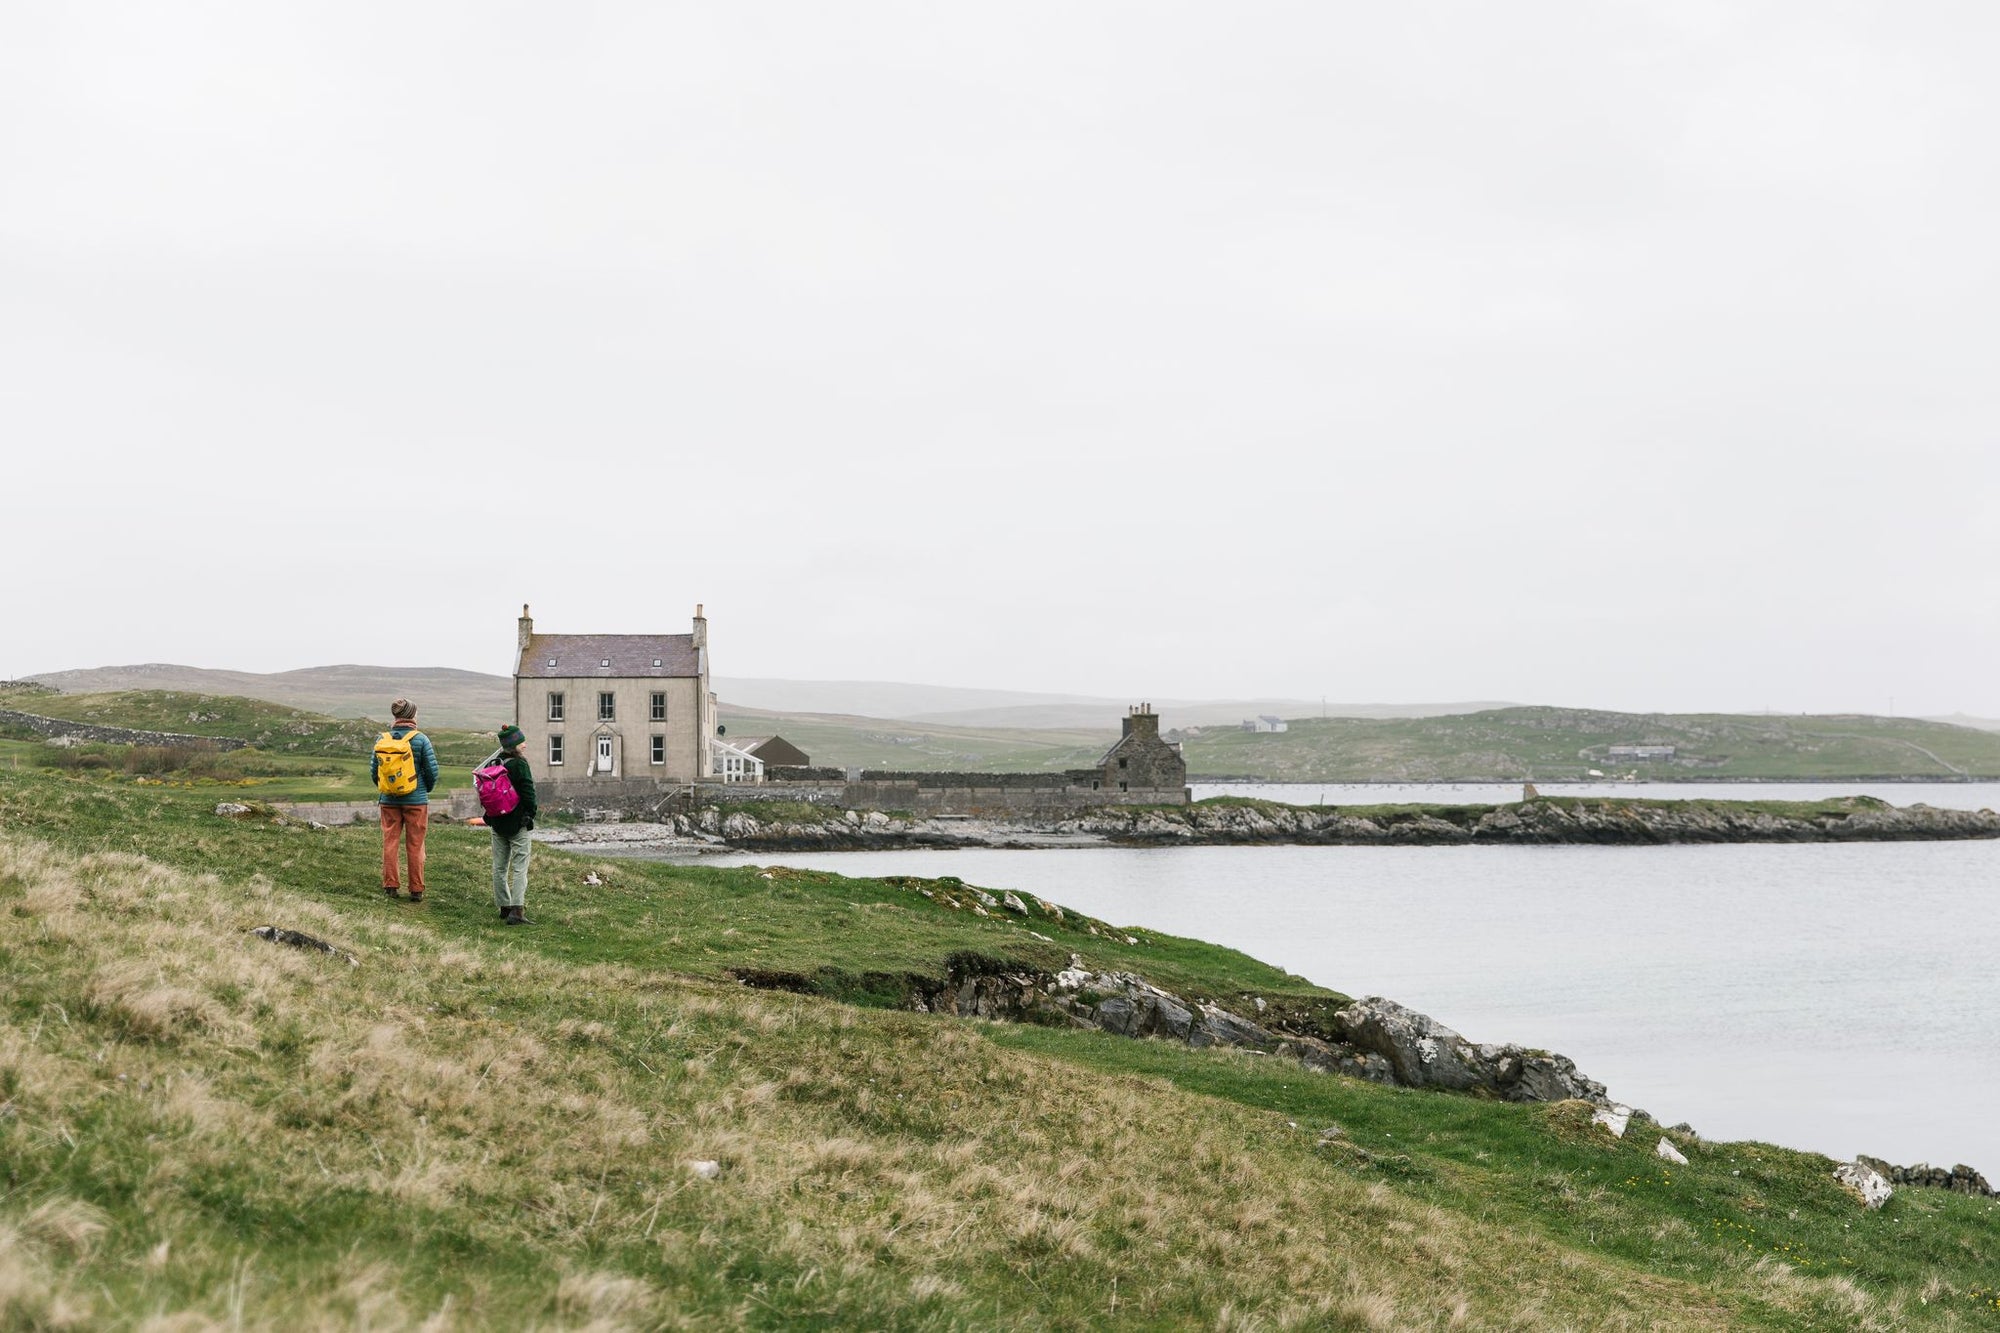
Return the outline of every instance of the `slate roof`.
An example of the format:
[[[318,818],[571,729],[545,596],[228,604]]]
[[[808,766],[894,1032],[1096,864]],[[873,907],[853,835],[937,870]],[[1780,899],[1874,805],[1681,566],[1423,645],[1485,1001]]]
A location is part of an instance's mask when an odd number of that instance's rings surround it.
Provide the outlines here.
[[[694,647],[692,635],[567,635],[533,634],[518,663],[516,675],[525,678],[601,677],[606,678],[663,678],[699,676],[699,655]]]

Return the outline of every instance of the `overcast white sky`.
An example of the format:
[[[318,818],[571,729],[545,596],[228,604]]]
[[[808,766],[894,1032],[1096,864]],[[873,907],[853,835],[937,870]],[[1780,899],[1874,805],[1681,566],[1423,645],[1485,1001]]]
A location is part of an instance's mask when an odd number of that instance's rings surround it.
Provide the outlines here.
[[[1365,702],[1495,698],[1627,708],[2000,712],[1996,273],[2000,252],[2000,8],[1987,3],[1066,4],[341,4],[8,5],[0,9],[0,406],[6,542],[0,569],[0,675],[151,660],[264,671],[348,661],[508,671],[520,603],[549,631],[679,631],[705,601],[723,675],[900,680],[1145,697],[1285,695]]]

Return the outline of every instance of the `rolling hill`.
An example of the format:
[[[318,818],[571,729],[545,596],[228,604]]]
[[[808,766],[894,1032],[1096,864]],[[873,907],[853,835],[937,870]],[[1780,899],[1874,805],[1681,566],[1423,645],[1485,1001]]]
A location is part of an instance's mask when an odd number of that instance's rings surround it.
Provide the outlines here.
[[[1191,774],[1281,781],[1422,782],[1462,780],[1581,779],[1597,773],[1665,780],[1787,779],[1807,780],[2000,778],[2000,734],[1918,719],[1839,715],[1631,714],[1547,707],[1518,707],[1454,717],[1394,720],[1296,719],[1285,733],[1249,733],[1234,729],[1199,729],[1186,736],[1185,750]],[[1671,746],[1671,757],[1639,759],[1614,755],[1613,748],[1628,746]]]
[[[258,699],[328,716],[386,719],[388,701],[400,696],[418,700],[426,718],[442,726],[487,730],[506,720],[512,708],[512,678],[450,668],[337,665],[273,673],[257,673],[152,663],[42,672],[28,678],[69,694],[159,690]],[[713,686],[725,707],[765,713],[850,716],[915,721],[949,728],[1114,731],[1130,699],[885,682],[716,677]],[[1389,704],[1332,704],[1296,699],[1266,698],[1227,700],[1152,700],[1182,725],[1224,725],[1263,713],[1288,717],[1320,714],[1361,717],[1417,717],[1469,712],[1501,706],[1495,703]]]

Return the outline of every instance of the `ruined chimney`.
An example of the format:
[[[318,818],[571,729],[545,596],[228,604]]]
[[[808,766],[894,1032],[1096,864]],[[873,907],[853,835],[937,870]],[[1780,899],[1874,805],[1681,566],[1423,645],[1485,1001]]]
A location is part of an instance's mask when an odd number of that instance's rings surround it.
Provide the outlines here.
[[[533,636],[533,625],[528,604],[524,604],[517,626],[517,659],[525,653]]]
[[[706,648],[707,628],[703,604],[697,604],[692,623],[692,646],[698,651]]]

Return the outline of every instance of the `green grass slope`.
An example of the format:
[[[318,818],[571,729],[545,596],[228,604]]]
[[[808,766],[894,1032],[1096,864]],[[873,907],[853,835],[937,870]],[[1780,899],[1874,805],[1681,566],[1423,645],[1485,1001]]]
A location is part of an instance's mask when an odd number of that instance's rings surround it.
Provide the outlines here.
[[[1652,779],[2000,779],[2000,734],[1924,720],[1859,716],[1750,716],[1711,714],[1632,714],[1525,706],[1457,716],[1408,719],[1296,719],[1285,733],[1250,733],[1232,729],[1206,729],[1189,735],[1184,750],[1191,774],[1214,777],[1238,776],[1275,781],[1327,782],[1584,779],[1592,768],[1615,776],[1634,772]],[[1642,762],[1609,757],[1610,746],[1664,744],[1677,748],[1673,759]]]
[[[433,833],[432,902],[391,904],[375,890],[372,834],[216,818],[205,795],[0,772],[0,1328],[1182,1328],[1982,1328],[1999,1326],[2000,1215],[1987,1201],[1907,1190],[1872,1215],[1832,1185],[1826,1160],[1765,1145],[1680,1141],[1691,1165],[1666,1169],[1645,1139],[1611,1141],[1574,1104],[1535,1108],[1379,1088],[1274,1060],[1064,1031],[997,1027],[733,985],[732,968],[781,966],[843,986],[872,974],[938,973],[954,951],[1127,967],[1183,989],[1319,997],[1330,993],[1229,951],[1131,929],[1113,937],[1082,922],[1021,924],[946,906],[948,884],[590,861],[538,851],[526,930],[501,928],[486,897],[486,844],[470,829]],[[308,931],[354,952],[358,963],[271,945],[244,932],[266,921]]]

